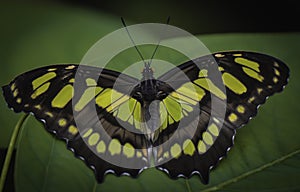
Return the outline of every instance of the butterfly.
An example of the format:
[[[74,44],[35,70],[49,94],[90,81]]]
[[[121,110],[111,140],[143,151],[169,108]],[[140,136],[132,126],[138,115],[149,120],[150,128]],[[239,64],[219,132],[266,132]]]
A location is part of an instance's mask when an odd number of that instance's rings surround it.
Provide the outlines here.
[[[289,69],[282,61],[271,56],[255,52],[241,51],[226,51],[204,56],[186,62],[155,78],[155,74],[149,63],[146,62],[140,79],[112,70],[90,66],[73,64],[63,65],[54,65],[38,68],[20,75],[8,84],[2,87],[4,96],[8,106],[16,112],[32,113],[36,118],[44,124],[46,129],[55,134],[57,138],[65,140],[67,144],[67,148],[72,150],[76,156],[85,160],[89,166],[95,170],[97,182],[102,182],[106,173],[113,173],[118,176],[125,175],[136,177],[145,169],[152,166],[167,173],[173,179],[180,177],[188,178],[195,174],[199,175],[201,181],[206,185],[209,181],[209,172],[227,153],[232,146],[236,130],[245,124],[257,114],[258,106],[264,103],[267,97],[283,90],[288,81]]]

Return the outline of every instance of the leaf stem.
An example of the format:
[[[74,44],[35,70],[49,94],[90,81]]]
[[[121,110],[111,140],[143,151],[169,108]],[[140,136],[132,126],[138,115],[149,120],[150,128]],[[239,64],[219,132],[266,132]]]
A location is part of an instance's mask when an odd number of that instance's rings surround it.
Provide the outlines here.
[[[16,125],[13,131],[10,142],[8,148],[7,152],[3,166],[0,179],[0,192],[2,192],[4,188],[5,183],[7,174],[9,167],[15,145],[19,134],[23,124],[24,124],[24,122],[27,118],[29,114],[24,114],[19,120]]]

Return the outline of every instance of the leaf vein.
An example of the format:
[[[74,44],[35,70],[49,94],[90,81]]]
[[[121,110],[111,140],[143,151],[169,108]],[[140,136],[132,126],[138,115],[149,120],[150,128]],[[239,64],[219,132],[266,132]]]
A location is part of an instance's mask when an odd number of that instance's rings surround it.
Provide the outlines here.
[[[300,149],[298,149],[294,151],[283,156],[268,163],[258,167],[252,170],[248,171],[233,178],[223,182],[211,187],[205,189],[201,192],[207,192],[216,191],[221,189],[229,185],[245,178],[249,176],[264,170],[265,169],[266,169],[282,162],[287,159],[292,157],[300,153]]]
[[[49,175],[48,177],[49,171],[49,170],[52,158],[54,152],[54,148],[56,141],[56,139],[52,139],[51,151],[50,152],[49,159],[46,165],[45,171],[45,175],[42,187],[42,190],[40,191],[44,191],[48,188],[45,186],[47,186]]]

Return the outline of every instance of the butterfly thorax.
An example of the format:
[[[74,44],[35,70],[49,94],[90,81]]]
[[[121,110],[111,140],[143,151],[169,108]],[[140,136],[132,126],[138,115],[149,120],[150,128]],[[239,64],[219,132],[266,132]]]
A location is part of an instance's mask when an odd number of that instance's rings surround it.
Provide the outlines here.
[[[146,64],[146,65],[142,72],[143,76],[139,84],[135,86],[132,92],[131,91],[131,96],[137,100],[141,104],[142,110],[141,108],[142,117],[141,121],[145,123],[143,129],[144,129],[145,135],[147,135],[150,140],[154,141],[159,131],[159,127],[161,123],[160,116],[159,108],[159,104],[169,93],[165,90],[170,90],[169,86],[165,82],[155,79],[153,75],[153,71],[151,67]]]
[[[150,105],[153,101],[157,100],[160,101],[167,97],[168,94],[173,90],[168,84],[164,82],[153,78],[154,79],[150,79],[144,80],[142,79],[140,83],[134,87],[134,88],[131,93],[131,96],[141,103],[141,106],[145,106]]]
[[[146,63],[144,68],[142,72],[143,77],[138,85],[134,87],[133,91],[131,92],[131,96],[138,100],[141,104],[141,105],[146,107],[146,106],[151,104],[153,101],[158,100],[162,100],[168,95],[168,91],[165,90],[172,90],[165,82],[155,79],[153,75],[153,70],[150,66],[150,64]]]

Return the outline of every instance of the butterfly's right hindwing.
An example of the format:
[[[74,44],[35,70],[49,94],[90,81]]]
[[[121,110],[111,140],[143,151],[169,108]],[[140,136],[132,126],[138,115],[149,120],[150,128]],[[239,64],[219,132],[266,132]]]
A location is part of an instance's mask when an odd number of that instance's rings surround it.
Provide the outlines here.
[[[258,106],[264,103],[267,97],[277,92],[280,92],[287,83],[289,72],[288,67],[281,61],[273,57],[259,53],[238,51],[222,52],[211,55],[204,56],[187,62],[175,68],[158,78],[158,80],[165,82],[175,90],[170,92],[166,98],[161,101],[161,105],[165,106],[161,111],[163,115],[160,116],[166,120],[162,124],[159,136],[155,145],[159,147],[157,155],[157,161],[163,163],[156,167],[166,172],[173,178],[180,176],[189,177],[195,174],[199,174],[203,183],[208,183],[209,170],[214,167],[233,145],[233,139],[237,128],[248,122],[250,118],[256,115]],[[164,162],[167,158],[172,158],[170,161]]]

